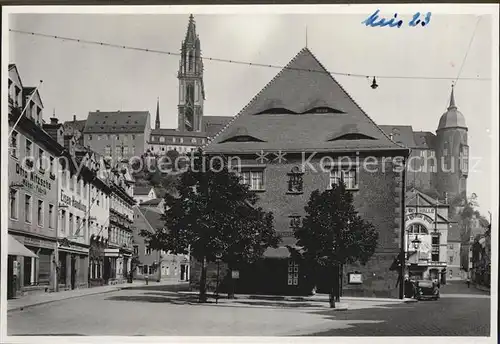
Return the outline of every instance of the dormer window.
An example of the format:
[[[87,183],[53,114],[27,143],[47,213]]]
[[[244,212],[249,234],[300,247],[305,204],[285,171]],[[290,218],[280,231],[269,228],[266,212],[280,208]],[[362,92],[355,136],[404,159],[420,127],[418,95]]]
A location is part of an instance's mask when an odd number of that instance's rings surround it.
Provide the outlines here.
[[[328,141],[347,140],[374,140],[376,139],[372,137],[361,133],[347,133],[336,137]]]

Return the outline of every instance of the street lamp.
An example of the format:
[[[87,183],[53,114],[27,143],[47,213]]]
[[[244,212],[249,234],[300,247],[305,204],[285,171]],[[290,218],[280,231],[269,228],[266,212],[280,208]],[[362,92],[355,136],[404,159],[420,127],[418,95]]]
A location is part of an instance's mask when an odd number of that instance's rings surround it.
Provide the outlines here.
[[[218,304],[219,292],[219,279],[220,263],[222,256],[222,254],[220,253],[216,253],[215,258],[216,256],[217,266],[217,273],[216,290],[216,304]]]
[[[421,241],[418,237],[418,233],[413,241],[412,239],[413,248],[414,247],[417,251],[421,243]]]

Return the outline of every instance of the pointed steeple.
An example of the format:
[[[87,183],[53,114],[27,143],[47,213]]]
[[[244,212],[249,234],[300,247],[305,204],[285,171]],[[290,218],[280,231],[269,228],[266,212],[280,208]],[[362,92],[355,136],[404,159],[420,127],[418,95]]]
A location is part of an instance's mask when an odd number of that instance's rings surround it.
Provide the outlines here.
[[[454,90],[454,85],[452,85],[452,87],[450,99],[450,103],[448,109],[457,109],[457,107],[455,103]]]
[[[156,119],[155,124],[155,129],[160,129],[160,125],[159,108],[159,96],[157,99]]]
[[[192,44],[196,42],[197,35],[196,34],[196,27],[194,19],[194,16],[191,14],[189,18],[188,28],[187,31],[185,41],[186,44]]]

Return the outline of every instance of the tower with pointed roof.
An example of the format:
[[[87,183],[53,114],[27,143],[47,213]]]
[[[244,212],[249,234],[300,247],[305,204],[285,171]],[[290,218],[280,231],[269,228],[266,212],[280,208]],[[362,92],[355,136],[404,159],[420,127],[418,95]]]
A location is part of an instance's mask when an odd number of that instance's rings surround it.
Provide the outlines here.
[[[203,64],[201,54],[200,40],[196,32],[196,27],[193,15],[190,15],[186,36],[181,46],[181,57],[178,74],[179,86],[178,119],[178,130],[182,132],[191,131],[200,132],[202,129],[203,105],[205,97],[203,82]]]
[[[156,116],[155,125],[155,129],[160,129],[160,125],[159,108],[159,99],[158,97],[157,102]]]
[[[454,87],[452,87],[449,106],[446,112],[441,116],[436,133],[436,156],[438,165],[435,185],[438,192],[444,199],[445,195],[449,200],[460,194],[466,194],[466,186],[468,174],[469,156],[469,148],[467,140],[467,128],[464,115],[459,111],[455,101]]]

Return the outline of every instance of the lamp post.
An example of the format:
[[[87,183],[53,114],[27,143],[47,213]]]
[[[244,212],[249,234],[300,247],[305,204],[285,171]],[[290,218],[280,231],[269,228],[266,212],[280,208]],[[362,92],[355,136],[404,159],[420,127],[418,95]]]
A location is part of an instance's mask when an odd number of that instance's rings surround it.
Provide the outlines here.
[[[419,261],[419,250],[418,250],[421,243],[421,241],[418,237],[418,233],[413,241],[412,239],[413,248],[414,247],[417,252],[417,265]]]
[[[222,254],[220,253],[216,253],[215,257],[216,257],[217,266],[217,270],[216,293],[216,304],[218,304],[219,292],[219,279],[220,263],[222,256]]]

